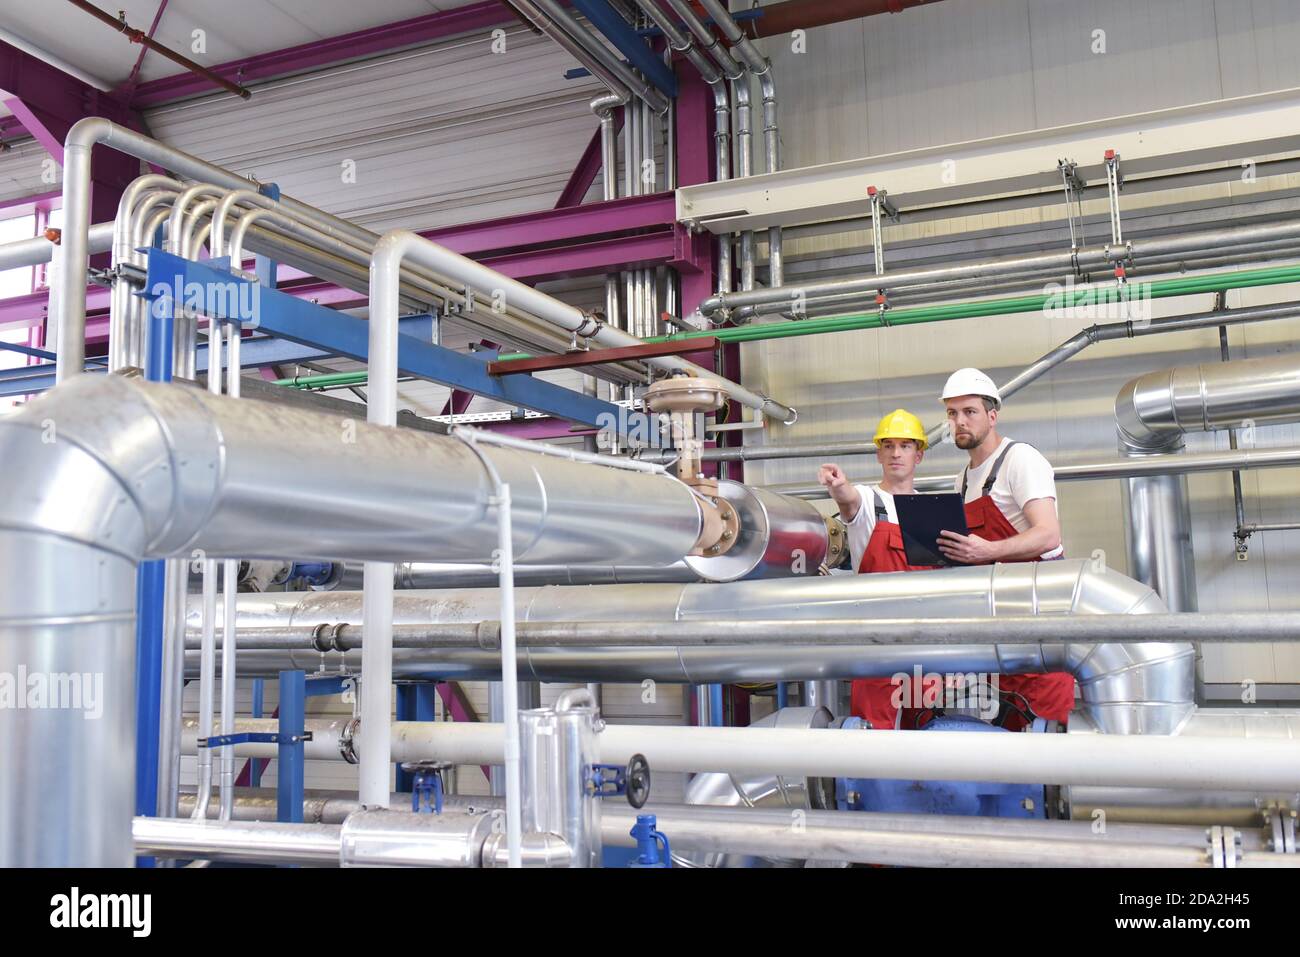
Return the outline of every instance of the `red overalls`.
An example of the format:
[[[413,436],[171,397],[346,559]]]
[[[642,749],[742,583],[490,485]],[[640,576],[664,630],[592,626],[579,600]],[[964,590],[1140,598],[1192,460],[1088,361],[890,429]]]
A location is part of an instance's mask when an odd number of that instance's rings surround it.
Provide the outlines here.
[[[875,517],[873,530],[857,571],[862,574],[868,573],[930,570],[940,566],[917,566],[908,564],[899,525],[887,520],[888,513],[883,501],[872,488],[868,488]],[[853,715],[864,718],[870,722],[874,729],[894,729],[897,710],[891,702],[895,686],[892,680],[887,678],[854,679],[851,683],[851,711]],[[862,508],[868,507],[868,503],[863,501]]]
[[[999,692],[1022,697],[1036,715],[1065,723],[1074,703],[1074,676],[1067,673],[1000,675],[998,681]],[[1020,534],[992,500],[991,490],[1009,450],[1018,443],[1012,441],[1004,449],[992,466],[979,498],[964,505],[969,533],[990,541],[1006,540]],[[886,571],[925,570],[932,566],[912,566],[907,564],[898,525],[880,520],[885,511],[882,504],[875,504],[877,521],[859,569],[861,573]],[[867,720],[877,729],[894,729],[897,710],[891,701],[896,687],[891,678],[855,679],[852,684],[851,703],[852,713]],[[1005,725],[1010,730],[1019,730],[1025,723],[1013,714]],[[966,497],[968,468],[963,471],[962,498]],[[872,490],[873,504],[877,500]]]

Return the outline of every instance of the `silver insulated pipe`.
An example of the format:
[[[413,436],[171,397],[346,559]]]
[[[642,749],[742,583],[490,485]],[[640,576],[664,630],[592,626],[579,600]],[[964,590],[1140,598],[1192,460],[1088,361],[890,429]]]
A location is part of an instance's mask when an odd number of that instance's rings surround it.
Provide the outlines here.
[[[1117,394],[1115,409],[1120,451],[1134,458],[1182,451],[1187,433],[1231,428],[1248,429],[1263,425],[1300,421],[1300,355],[1288,354],[1254,359],[1169,368],[1140,376],[1126,383]],[[1130,569],[1136,578],[1151,585],[1174,611],[1194,611],[1197,607],[1195,570],[1192,560],[1191,522],[1185,474],[1127,478],[1123,487],[1128,521],[1126,529]]]
[[[337,560],[397,562],[432,554],[463,562],[490,562],[498,539],[485,461],[456,439],[416,431],[383,428],[325,413],[209,394],[199,389],[113,376],[77,376],[0,422],[0,455],[10,492],[0,506],[0,672],[56,684],[68,707],[0,708],[0,769],[23,768],[22,774],[0,773],[0,866],[130,866],[134,783],[134,622],[136,565],[141,559],[180,556],[272,558],[285,554],[311,554]],[[520,557],[539,562],[674,563],[692,549],[700,531],[701,511],[692,490],[667,475],[600,467],[509,448],[479,450],[513,489],[515,548]],[[634,515],[623,503],[638,502]]]
[[[921,666],[927,672],[1022,673],[1072,671],[1081,685],[1084,708],[1097,726],[1111,733],[1172,733],[1193,710],[1193,648],[1189,643],[1155,643],[836,646],[657,645],[653,647],[520,648],[517,659],[521,679],[554,682],[640,682],[647,680],[696,684],[733,681],[796,680],[889,676]],[[1165,606],[1150,588],[1088,560],[941,569],[929,572],[761,580],[727,583],[550,586],[517,589],[517,618],[523,622],[565,621],[786,620],[1160,613]],[[239,630],[361,622],[360,592],[241,594],[237,622]],[[494,588],[400,592],[395,596],[394,624],[477,622],[495,620],[498,598]],[[455,679],[493,679],[500,669],[499,651],[397,648],[393,651],[395,676],[434,675]],[[321,665],[319,651],[241,651],[241,666],[249,676]],[[360,650],[330,654],[329,666],[359,667]],[[197,605],[191,599],[189,628],[197,628]],[[189,652],[187,670],[196,662]]]

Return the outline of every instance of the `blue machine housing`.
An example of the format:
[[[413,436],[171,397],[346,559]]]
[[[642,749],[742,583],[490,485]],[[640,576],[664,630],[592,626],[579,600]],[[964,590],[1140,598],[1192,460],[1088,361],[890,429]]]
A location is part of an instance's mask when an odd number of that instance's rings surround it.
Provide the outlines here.
[[[1043,785],[1010,784],[990,782],[836,778],[836,800],[838,809],[898,813],[915,813],[1031,819],[1047,817]],[[852,730],[866,729],[867,733],[919,733],[930,730],[978,733],[1012,733],[969,716],[938,716],[918,732],[872,731],[867,723],[859,718],[846,719],[841,728]],[[1036,722],[1034,730],[1039,730],[1041,722]]]

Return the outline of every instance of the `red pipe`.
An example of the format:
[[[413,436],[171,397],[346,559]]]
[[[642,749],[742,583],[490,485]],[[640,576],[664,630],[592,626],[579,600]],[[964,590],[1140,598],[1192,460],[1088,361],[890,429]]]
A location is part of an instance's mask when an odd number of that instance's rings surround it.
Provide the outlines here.
[[[754,37],[765,37],[789,33],[797,29],[806,29],[886,13],[898,13],[905,9],[935,2],[939,0],[786,0],[763,8],[763,16],[745,22],[742,27]]]

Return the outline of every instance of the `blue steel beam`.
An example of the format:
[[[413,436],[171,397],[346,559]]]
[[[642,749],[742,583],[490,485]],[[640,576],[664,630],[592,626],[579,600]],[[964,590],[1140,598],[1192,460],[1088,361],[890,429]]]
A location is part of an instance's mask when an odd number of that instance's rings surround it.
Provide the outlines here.
[[[146,288],[153,296],[180,290],[188,305],[198,296],[197,305],[225,313],[221,318],[238,318],[274,336],[365,362],[368,354],[368,322],[257,284],[199,262],[183,259],[156,249],[150,249]],[[464,355],[405,334],[399,337],[398,366],[401,373],[477,394],[516,407],[521,407],[597,428],[609,428],[621,435],[657,435],[643,413],[631,412],[607,402],[524,375],[497,377],[488,376],[486,360],[475,355]]]
[[[624,19],[604,0],[572,0],[572,5],[582,13],[628,60],[634,67],[641,71],[652,84],[668,97],[677,97],[677,85],[675,76],[662,60]]]

